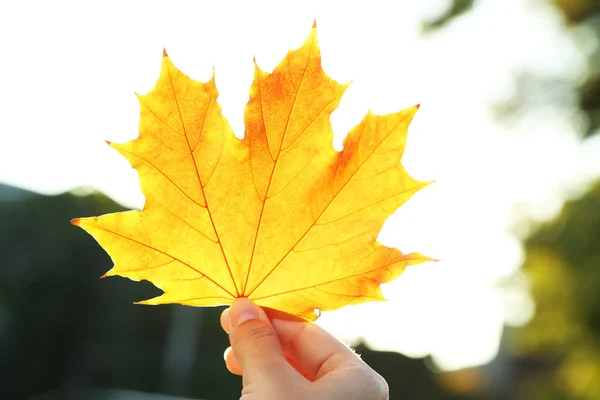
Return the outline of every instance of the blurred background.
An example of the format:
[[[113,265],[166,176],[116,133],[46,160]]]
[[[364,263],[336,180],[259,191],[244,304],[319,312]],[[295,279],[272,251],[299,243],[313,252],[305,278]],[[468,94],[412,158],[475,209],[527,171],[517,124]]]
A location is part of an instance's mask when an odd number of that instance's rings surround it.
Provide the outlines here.
[[[133,1],[72,2],[58,1],[0,1],[0,399],[237,399],[242,381],[226,371],[222,355],[229,342],[217,323],[221,308],[195,308],[172,305],[140,306],[131,303],[160,294],[152,284],[119,278],[97,279],[112,266],[110,258],[87,233],[69,224],[69,219],[143,207],[137,173],[103,141],[123,142],[136,138],[139,108],[134,94],[150,91],[158,76],[163,46],[179,69],[195,79],[207,81],[214,67],[223,111],[239,137],[243,136],[243,110],[253,73],[252,56],[263,70],[272,70],[290,48],[298,48],[317,19],[324,70],[338,82],[354,81],[332,118],[338,150],[346,132],[369,110],[386,114],[418,103],[422,106],[410,129],[403,164],[417,180],[437,180],[389,218],[378,240],[407,252],[418,251],[443,261],[411,268],[396,281],[383,287],[389,302],[349,307],[323,315],[317,323],[354,346],[365,361],[388,380],[392,399],[473,400],[588,400],[600,398],[600,45],[600,0],[449,0],[342,2],[173,2]]]

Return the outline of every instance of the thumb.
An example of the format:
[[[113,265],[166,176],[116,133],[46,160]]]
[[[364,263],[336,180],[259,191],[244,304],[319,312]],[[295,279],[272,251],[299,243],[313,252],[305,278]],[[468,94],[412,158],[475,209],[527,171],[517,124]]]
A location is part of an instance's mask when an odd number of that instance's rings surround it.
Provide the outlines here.
[[[265,373],[271,376],[276,373],[286,370],[285,366],[287,363],[280,343],[277,334],[268,318],[262,309],[246,298],[238,298],[233,303],[229,312],[228,325],[229,335],[233,351],[245,373]]]

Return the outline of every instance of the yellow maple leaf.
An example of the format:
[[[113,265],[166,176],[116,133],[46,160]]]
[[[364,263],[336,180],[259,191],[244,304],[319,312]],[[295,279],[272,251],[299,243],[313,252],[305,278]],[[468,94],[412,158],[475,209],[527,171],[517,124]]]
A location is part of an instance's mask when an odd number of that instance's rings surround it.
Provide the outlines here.
[[[218,92],[213,78],[205,83],[192,80],[176,68],[165,52],[159,79],[154,89],[144,96],[138,96],[141,106],[139,138],[124,144],[108,143],[127,158],[140,175],[141,187],[146,198],[145,209],[72,220],[95,238],[111,256],[115,265],[106,275],[120,275],[137,281],[148,280],[164,291],[163,295],[139,303],[148,304],[178,303],[195,306],[231,304],[236,297],[247,297],[257,304],[312,320],[318,317],[314,310],[331,310],[350,304],[383,299],[379,285],[398,277],[407,266],[431,260],[419,253],[405,254],[376,242],[376,238],[386,218],[426,184],[412,179],[400,164],[408,126],[419,106],[393,114],[375,115],[370,112],[345,138],[343,151],[339,152],[332,147],[333,134],[329,118],[348,85],[340,85],[326,75],[322,69],[316,31],[314,26],[307,40],[299,49],[290,52],[270,75],[256,67],[245,112],[246,135],[242,141],[235,137],[217,102]]]

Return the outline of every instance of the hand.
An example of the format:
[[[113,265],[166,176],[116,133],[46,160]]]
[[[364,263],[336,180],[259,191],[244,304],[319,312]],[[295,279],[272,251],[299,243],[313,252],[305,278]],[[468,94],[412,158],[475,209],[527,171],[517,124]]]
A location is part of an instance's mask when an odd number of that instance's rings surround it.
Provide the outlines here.
[[[368,366],[346,346],[318,326],[272,310],[265,311],[246,298],[238,298],[231,307],[222,313],[221,324],[224,330],[229,333],[231,346],[225,351],[225,359],[227,367],[232,373],[243,376],[243,387],[241,400],[368,400],[388,400],[388,386],[384,379]]]

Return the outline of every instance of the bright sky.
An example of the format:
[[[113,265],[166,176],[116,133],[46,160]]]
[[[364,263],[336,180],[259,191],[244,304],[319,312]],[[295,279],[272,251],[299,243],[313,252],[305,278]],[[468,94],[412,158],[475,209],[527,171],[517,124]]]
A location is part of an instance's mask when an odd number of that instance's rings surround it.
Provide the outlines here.
[[[163,46],[180,69],[195,79],[208,80],[214,65],[223,111],[239,136],[243,135],[243,111],[253,73],[252,56],[263,70],[272,70],[290,48],[297,48],[309,33],[313,19],[317,19],[324,70],[338,82],[354,81],[332,118],[338,149],[345,134],[370,109],[377,113],[392,112],[418,103],[422,104],[409,132],[408,144],[403,163],[418,180],[436,180],[387,221],[379,240],[406,252],[417,251],[445,261],[412,268],[383,290],[390,301],[350,307],[324,315],[318,322],[348,340],[363,338],[375,349],[399,351],[414,358],[431,354],[439,368],[453,369],[486,363],[496,355],[503,324],[518,325],[527,321],[534,309],[527,293],[527,280],[517,271],[522,257],[520,242],[508,232],[524,216],[541,220],[556,214],[565,198],[576,195],[594,177],[600,176],[600,139],[580,143],[575,137],[579,124],[574,107],[541,106],[511,128],[499,124],[490,111],[490,103],[508,99],[515,90],[514,74],[524,68],[542,76],[577,81],[585,72],[584,49],[564,34],[561,16],[542,2],[522,0],[482,1],[476,9],[439,32],[426,36],[420,34],[421,21],[441,13],[448,4],[443,0],[408,2],[373,1],[367,2],[272,1],[232,2],[132,1],[64,2],[0,2],[0,181],[44,193],[57,193],[80,186],[98,189],[127,205],[140,208],[143,203],[136,171],[103,141],[123,142],[137,137],[139,106],[133,92],[146,93],[158,78]]]

